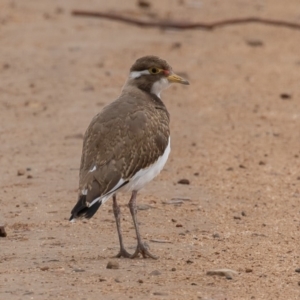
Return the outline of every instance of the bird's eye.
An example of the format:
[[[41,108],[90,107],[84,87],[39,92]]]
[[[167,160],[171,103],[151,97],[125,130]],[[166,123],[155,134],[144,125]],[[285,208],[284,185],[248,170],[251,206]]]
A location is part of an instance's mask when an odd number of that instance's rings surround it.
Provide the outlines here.
[[[151,74],[155,74],[159,73],[159,69],[155,68],[151,68],[150,71]]]

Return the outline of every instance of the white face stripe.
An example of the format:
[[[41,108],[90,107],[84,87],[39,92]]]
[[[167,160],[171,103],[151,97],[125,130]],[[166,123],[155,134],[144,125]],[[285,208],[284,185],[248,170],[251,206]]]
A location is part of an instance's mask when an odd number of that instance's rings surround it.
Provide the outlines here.
[[[130,73],[129,77],[133,79],[138,78],[143,75],[150,75],[150,74],[149,70],[144,70],[142,71],[136,71],[130,72]]]
[[[160,93],[170,85],[170,83],[167,78],[162,77],[160,80],[154,83],[151,89],[151,93],[154,94],[160,98]]]
[[[162,77],[159,81],[155,82],[152,87],[151,92],[152,93],[156,95],[160,98],[160,93],[170,85],[170,83],[167,78]],[[143,75],[148,75],[152,74],[148,71],[150,70],[144,70],[140,71],[135,71],[131,72],[129,76],[131,79],[135,79],[138,78]]]

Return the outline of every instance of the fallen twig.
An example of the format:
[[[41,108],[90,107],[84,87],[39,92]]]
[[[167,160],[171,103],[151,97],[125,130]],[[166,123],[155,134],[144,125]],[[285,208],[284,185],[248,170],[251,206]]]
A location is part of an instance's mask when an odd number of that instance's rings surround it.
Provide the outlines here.
[[[83,11],[79,10],[73,10],[72,14],[76,16],[96,17],[101,18],[118,21],[125,23],[142,27],[155,27],[163,29],[180,29],[182,30],[193,29],[212,30],[217,28],[224,27],[230,25],[234,25],[250,23],[255,23],[273,26],[283,27],[300,30],[300,24],[296,23],[278,20],[274,20],[255,17],[231,19],[208,23],[196,22],[192,23],[188,22],[170,21],[149,21],[141,20],[137,19],[114,13],[104,12]]]
[[[178,205],[184,203],[184,201],[179,199],[175,199],[177,200],[162,201],[163,204],[167,204]]]
[[[190,201],[192,200],[188,197],[175,197],[170,200],[172,201],[177,201],[175,200],[186,201]]]
[[[170,241],[166,240],[154,239],[149,240],[152,242],[161,243],[173,243]]]

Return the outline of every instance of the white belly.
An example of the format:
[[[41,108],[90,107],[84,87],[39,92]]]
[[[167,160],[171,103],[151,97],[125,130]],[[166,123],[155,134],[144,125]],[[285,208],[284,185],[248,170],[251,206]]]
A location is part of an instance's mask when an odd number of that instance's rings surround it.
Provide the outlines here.
[[[147,183],[154,179],[161,171],[167,161],[170,151],[170,136],[169,139],[168,144],[163,154],[155,163],[147,168],[139,170],[130,180],[129,183],[119,189],[118,189],[126,180],[121,178],[117,185],[110,191],[106,194],[93,200],[89,206],[90,207],[98,201],[101,201],[103,205],[114,193],[114,191],[120,192],[121,191],[137,191],[144,187]],[[88,191],[83,189],[82,194],[84,194]],[[92,172],[97,169],[94,168],[90,171]]]
[[[132,178],[129,183],[125,186],[124,187],[124,191],[133,191],[133,190],[137,191],[141,189],[145,185],[152,180],[160,173],[164,166],[167,161],[170,151],[170,136],[169,139],[167,147],[164,152],[162,156],[158,158],[158,160],[152,165],[144,169],[139,170]]]

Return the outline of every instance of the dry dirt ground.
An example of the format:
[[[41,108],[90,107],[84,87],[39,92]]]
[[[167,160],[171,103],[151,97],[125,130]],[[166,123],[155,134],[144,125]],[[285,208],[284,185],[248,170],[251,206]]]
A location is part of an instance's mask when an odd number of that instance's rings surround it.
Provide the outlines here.
[[[213,31],[191,30],[186,31],[145,29],[106,20],[70,16],[71,9],[112,10],[143,19],[169,19],[196,21],[214,21],[228,18],[254,16],[300,22],[300,5],[298,0],[232,1],[214,0],[152,1],[149,9],[137,7],[136,1],[118,1],[0,0],[0,134],[1,138],[0,153],[1,174],[0,191],[0,223],[5,225],[7,237],[0,238],[0,299],[254,299],[300,299],[300,252],[300,30],[251,24],[224,27]],[[135,59],[146,54],[154,54],[167,59],[178,73],[185,74],[191,82],[191,86],[173,86],[163,93],[163,99],[171,114],[172,152],[164,171],[140,193],[138,200],[141,233],[158,259],[111,259],[118,251],[118,240],[110,201],[103,206],[91,221],[69,224],[68,219],[77,196],[78,170],[81,152],[82,136],[92,117],[117,96]],[[120,195],[126,246],[133,252],[136,240],[127,204],[130,195]],[[220,276],[207,276],[207,270],[227,268],[237,272],[231,280]],[[106,269],[108,261],[118,261],[120,269]],[[189,179],[190,185],[177,184],[179,179]],[[174,204],[173,198],[183,198],[182,203]],[[159,239],[169,243],[157,243]]]

